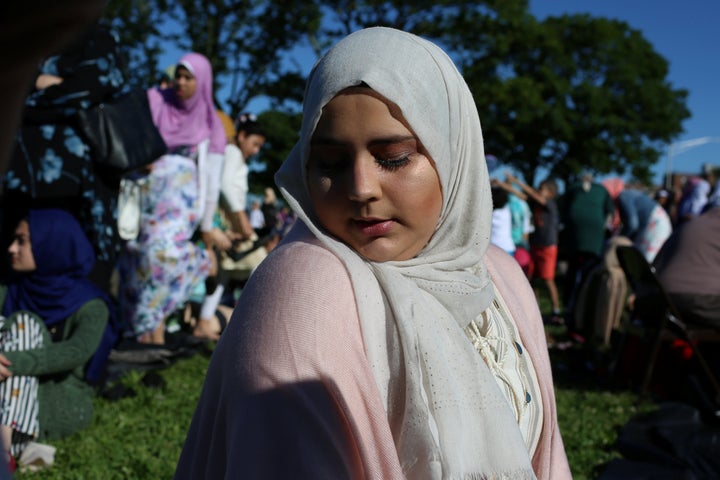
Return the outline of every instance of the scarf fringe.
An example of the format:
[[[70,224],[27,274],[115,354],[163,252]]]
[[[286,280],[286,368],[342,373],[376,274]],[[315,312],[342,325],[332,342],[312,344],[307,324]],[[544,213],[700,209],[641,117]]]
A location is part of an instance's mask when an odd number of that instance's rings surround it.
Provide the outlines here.
[[[455,475],[446,477],[449,480],[536,480],[537,478],[533,470],[517,470],[517,471],[502,473],[501,474],[495,473],[471,473],[459,475]]]

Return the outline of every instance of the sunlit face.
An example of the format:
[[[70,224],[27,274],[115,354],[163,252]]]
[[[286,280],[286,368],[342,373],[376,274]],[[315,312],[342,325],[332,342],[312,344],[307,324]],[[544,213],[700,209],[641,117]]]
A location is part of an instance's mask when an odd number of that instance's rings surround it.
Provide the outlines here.
[[[36,269],[36,265],[32,249],[29,226],[28,221],[22,220],[18,225],[14,233],[13,241],[8,250],[11,257],[11,265],[12,269],[18,272],[31,272]]]
[[[262,135],[256,134],[248,134],[244,131],[240,131],[237,136],[238,145],[246,161],[250,158],[258,153],[267,139]]]
[[[189,99],[195,94],[197,87],[197,80],[187,68],[183,66],[177,66],[175,73],[174,87],[179,99],[185,101]]]
[[[412,259],[423,249],[433,235],[442,207],[442,194],[440,182],[432,160],[427,156],[412,131],[400,119],[400,114],[392,115],[389,104],[369,89],[352,89],[338,95],[325,106],[311,141],[311,149],[308,166],[308,182],[312,204],[320,222],[331,234],[348,245],[366,259],[379,262]]]

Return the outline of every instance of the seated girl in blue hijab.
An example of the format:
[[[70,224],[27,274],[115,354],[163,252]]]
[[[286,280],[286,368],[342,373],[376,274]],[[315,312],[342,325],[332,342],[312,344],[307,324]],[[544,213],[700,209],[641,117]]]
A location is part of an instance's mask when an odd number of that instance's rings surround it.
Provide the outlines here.
[[[65,211],[56,209],[30,210],[27,217],[19,222],[9,249],[12,273],[6,285],[0,285],[0,410],[0,437],[4,451],[8,453],[10,466],[30,441],[63,437],[83,428],[91,421],[93,389],[87,382],[88,368],[92,367],[97,356],[93,357],[101,344],[108,321],[110,304],[104,293],[86,278],[93,266],[95,255],[92,246],[74,217]]]

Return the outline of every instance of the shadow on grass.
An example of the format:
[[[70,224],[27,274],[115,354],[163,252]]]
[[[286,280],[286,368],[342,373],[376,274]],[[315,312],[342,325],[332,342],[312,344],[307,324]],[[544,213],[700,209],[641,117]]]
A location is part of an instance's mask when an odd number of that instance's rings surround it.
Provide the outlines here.
[[[655,404],[637,395],[626,381],[612,376],[613,363],[617,353],[609,349],[596,348],[582,341],[582,337],[570,334],[565,326],[545,326],[548,338],[550,359],[552,364],[558,412],[558,419],[572,473],[574,479],[589,479],[598,478],[609,463],[622,457],[616,443],[621,429],[635,416],[656,409]]]

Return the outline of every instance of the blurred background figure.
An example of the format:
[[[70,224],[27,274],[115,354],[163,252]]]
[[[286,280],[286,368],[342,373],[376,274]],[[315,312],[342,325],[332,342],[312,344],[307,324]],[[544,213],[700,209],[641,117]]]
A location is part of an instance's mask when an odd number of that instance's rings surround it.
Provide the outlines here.
[[[683,189],[682,197],[678,205],[678,223],[680,224],[695,217],[701,213],[705,207],[711,194],[715,188],[716,178],[713,166],[709,164],[703,165],[700,177],[693,177],[688,179]]]
[[[261,209],[261,205],[259,201],[253,201],[251,205],[250,211],[249,218],[250,223],[253,229],[257,232],[261,230],[265,227],[265,218]]]
[[[492,201],[493,201],[492,224],[490,242],[499,247],[510,255],[514,256],[515,246],[512,236],[512,217],[508,202],[509,193],[501,187],[493,185],[491,189]]]
[[[43,2],[39,3],[15,2],[12,7],[3,10],[2,27],[0,31],[0,43],[4,48],[2,56],[4,71],[0,79],[0,102],[3,106],[3,111],[0,117],[0,175],[4,174],[8,165],[10,153],[13,148],[13,138],[18,127],[28,86],[36,75],[37,65],[42,59],[71,43],[101,15],[105,2],[101,0],[78,0],[69,2]],[[0,455],[0,479],[9,479],[14,467],[8,468],[6,455]]]
[[[9,251],[13,271],[7,283],[0,286],[0,307],[2,311],[2,326],[0,332],[0,430],[4,452],[11,452],[11,464],[32,441],[59,439],[83,428],[92,420],[94,391],[87,382],[89,372],[94,372],[96,350],[101,344],[113,307],[108,296],[85,277],[93,267],[95,252],[75,218],[62,209],[31,210],[17,225]],[[103,367],[109,349],[104,352],[105,357],[97,359]]]
[[[120,298],[125,321],[132,326],[132,334],[141,343],[165,344],[165,324],[167,316],[185,305],[193,285],[216,272],[217,265],[214,252],[213,219],[218,204],[223,158],[226,140],[222,124],[216,113],[213,101],[211,65],[207,58],[197,53],[190,53],[181,57],[175,70],[175,88],[162,90],[153,87],[147,92],[154,121],[169,148],[168,154],[161,157],[152,164],[147,179],[142,188],[140,230],[137,239],[128,242],[120,260]],[[199,226],[205,249],[200,248],[193,240],[193,235]]]
[[[509,173],[506,176],[510,185],[516,185],[528,198],[532,213],[534,229],[529,238],[531,261],[528,275],[530,279],[537,277],[541,279],[550,297],[552,311],[549,317],[551,323],[564,323],[560,306],[559,294],[555,280],[558,254],[559,220],[559,214],[557,205],[555,201],[558,191],[557,183],[552,178],[541,181],[537,190],[521,181]]]
[[[243,112],[234,124],[225,120],[224,124],[228,137],[228,142],[225,148],[225,155],[221,185],[221,204],[228,214],[233,231],[240,234],[240,238],[245,240],[255,236],[247,214],[247,195],[249,190],[247,161],[258,153],[266,141],[266,133],[253,114]]]
[[[720,327],[720,262],[720,203],[712,202],[705,213],[699,215],[677,228],[666,242],[654,262],[658,276],[673,304],[678,310],[684,321]]]
[[[563,225],[563,247],[568,260],[568,268],[565,281],[564,300],[566,312],[572,310],[574,303],[574,297],[587,272],[598,263],[603,250],[606,234],[606,228],[614,213],[614,204],[607,190],[600,184],[595,182],[593,174],[588,171],[581,173],[580,181],[570,186],[565,193],[560,212]]]
[[[30,94],[26,97],[22,123],[17,133],[9,167],[2,179],[4,214],[3,230],[4,244],[8,243],[22,207],[31,208],[58,207],[66,209],[76,217],[95,249],[96,267],[89,277],[105,291],[110,291],[110,280],[121,245],[117,230],[117,201],[120,177],[94,162],[91,151],[76,127],[76,111],[88,108],[122,89],[124,82],[117,39],[107,26],[94,23],[74,42],[60,53],[47,57],[41,62]]]
[[[492,186],[501,188],[508,193],[508,206],[510,210],[511,218],[511,233],[513,242],[515,247],[513,256],[528,276],[531,262],[531,257],[529,251],[529,235],[534,229],[532,222],[532,213],[527,201],[527,195],[513,187],[509,182],[496,179],[491,179]]]
[[[610,178],[603,180],[602,184],[608,191],[616,206],[617,224],[613,224],[614,233],[629,238],[633,243],[643,254],[650,264],[672,232],[672,225],[669,215],[655,200],[643,191],[633,188],[626,188],[623,180],[619,178]]]

